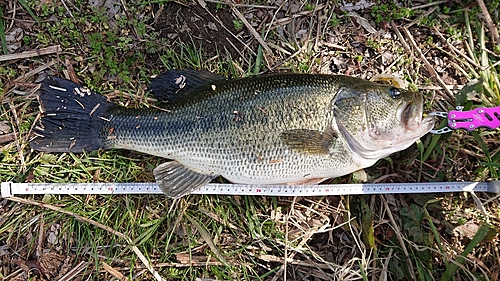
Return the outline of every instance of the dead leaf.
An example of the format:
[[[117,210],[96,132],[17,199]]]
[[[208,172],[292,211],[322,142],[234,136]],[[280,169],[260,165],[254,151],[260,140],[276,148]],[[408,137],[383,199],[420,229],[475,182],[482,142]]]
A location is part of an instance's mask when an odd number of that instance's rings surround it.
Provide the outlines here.
[[[5,34],[5,38],[7,42],[7,43],[16,42],[20,41],[22,39],[23,35],[23,30],[20,28],[15,28],[8,32],[9,33]]]
[[[372,34],[377,32],[366,19],[360,16],[355,12],[349,12],[348,15],[356,19],[357,23],[359,24],[366,30],[370,33],[372,33]]]
[[[24,34],[22,29],[20,28],[15,28],[5,35],[6,40],[9,53],[13,53],[18,49],[21,47],[21,40]]]
[[[43,274],[45,274],[48,276],[56,276],[59,272],[62,265],[64,261],[66,256],[59,254],[55,252],[49,252],[44,254],[43,255],[43,256],[35,263],[40,265],[40,269],[42,270]]]
[[[345,3],[345,1],[343,1],[343,6],[340,7],[340,10],[349,12],[358,10],[362,10],[368,8],[369,8],[375,5],[375,3],[371,2],[367,2],[366,0],[362,0],[355,3]]]
[[[469,221],[464,224],[456,227],[453,230],[454,235],[462,237],[466,237],[470,239],[472,239],[479,229],[480,226],[476,224],[476,223],[472,221]]]
[[[9,122],[5,121],[0,121],[0,134],[6,134],[10,132],[11,130],[10,125],[9,127]]]
[[[10,246],[8,245],[2,245],[4,246],[0,246],[0,256],[7,255],[10,253],[9,250]]]
[[[210,22],[209,22],[207,26],[210,30],[218,31],[218,29],[216,25],[214,24],[216,23]]]

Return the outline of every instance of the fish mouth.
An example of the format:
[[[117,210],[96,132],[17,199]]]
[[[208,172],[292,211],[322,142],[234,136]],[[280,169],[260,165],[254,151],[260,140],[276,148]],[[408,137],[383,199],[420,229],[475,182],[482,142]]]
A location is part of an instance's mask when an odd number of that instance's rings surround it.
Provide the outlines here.
[[[411,101],[407,102],[401,106],[397,113],[398,118],[401,123],[404,127],[406,131],[413,131],[417,129],[421,126],[422,122],[423,106],[423,97],[415,92],[414,97]]]
[[[395,119],[399,126],[390,131],[385,131],[372,125],[369,129],[353,134],[352,135],[342,123],[341,120],[337,120],[337,127],[352,151],[365,159],[379,159],[398,151],[408,148],[412,144],[418,139],[429,132],[433,128],[435,119],[430,116],[423,118],[423,97],[416,92],[411,100],[403,101],[396,111]]]

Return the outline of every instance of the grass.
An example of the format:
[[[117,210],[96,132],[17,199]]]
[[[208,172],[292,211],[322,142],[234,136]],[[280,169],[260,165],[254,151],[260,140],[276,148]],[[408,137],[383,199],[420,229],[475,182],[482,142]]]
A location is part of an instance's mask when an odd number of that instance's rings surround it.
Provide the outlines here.
[[[6,42],[5,28],[3,18],[4,17],[2,8],[0,8],[0,40],[3,54],[8,54],[8,50]]]
[[[52,195],[24,197],[25,201],[0,200],[0,256],[10,263],[1,265],[0,280],[28,279],[41,280],[36,261],[44,266],[47,279],[56,280],[80,263],[83,269],[75,275],[86,280],[119,279],[156,280],[146,266],[150,263],[165,280],[216,279],[225,280],[494,280],[499,257],[497,232],[500,226],[499,200],[493,194],[436,194],[312,197],[308,198],[192,195],[173,201],[162,196]],[[81,154],[50,154],[31,151],[28,145],[28,133],[38,113],[38,105],[32,92],[38,79],[47,73],[62,76],[71,71],[64,62],[68,59],[82,84],[109,96],[113,101],[131,107],[155,106],[146,89],[151,76],[172,68],[204,69],[230,77],[240,77],[270,71],[284,71],[347,74],[369,79],[378,73],[393,73],[424,89],[425,112],[449,110],[453,108],[445,99],[447,94],[427,71],[418,54],[406,49],[390,27],[384,27],[383,21],[394,21],[398,27],[416,21],[409,31],[447,84],[470,85],[454,93],[453,101],[467,109],[500,105],[497,53],[476,9],[448,5],[426,15],[427,9],[396,9],[392,3],[381,2],[361,14],[370,20],[376,30],[386,30],[392,37],[369,35],[333,3],[307,2],[299,8],[302,16],[288,20],[286,13],[276,13],[278,6],[273,7],[270,18],[264,24],[260,8],[237,6],[243,14],[251,13],[255,29],[276,54],[270,57],[238,18],[233,18],[228,5],[208,4],[209,9],[237,38],[230,34],[196,3],[120,3],[114,15],[105,7],[93,7],[84,1],[74,1],[68,7],[20,1],[18,6],[11,1],[0,17],[0,35],[3,45],[12,44],[4,39],[11,29],[29,23],[33,32],[23,34],[20,52],[55,45],[63,47],[61,54],[0,62],[1,97],[0,122],[5,121],[16,140],[0,143],[0,182],[153,182],[152,170],[164,161],[160,158],[127,151],[98,151]],[[371,180],[386,182],[412,182],[498,179],[500,152],[497,131],[479,130],[470,134],[462,131],[440,136],[426,136],[409,149],[382,160],[366,172]],[[55,60],[55,66],[27,78],[26,83],[9,83],[33,69]],[[351,183],[364,175],[360,173],[330,180],[334,183]],[[211,38],[203,23],[216,23],[219,36]],[[281,25],[267,26],[273,16]],[[24,21],[11,21],[14,5],[17,18]],[[438,36],[432,26],[443,26],[438,29],[445,39]],[[471,225],[477,228],[469,234],[464,230]],[[458,50],[452,50],[447,44],[448,39]],[[158,13],[163,4],[166,16]],[[31,268],[30,277],[22,268]],[[488,6],[498,5],[498,1],[491,1]],[[200,19],[186,17],[199,14]]]

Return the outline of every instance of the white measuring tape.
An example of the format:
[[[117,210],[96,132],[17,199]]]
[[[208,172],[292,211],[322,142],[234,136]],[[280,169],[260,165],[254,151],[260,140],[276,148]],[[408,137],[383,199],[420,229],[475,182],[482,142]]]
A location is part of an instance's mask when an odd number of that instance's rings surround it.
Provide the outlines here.
[[[280,196],[314,196],[337,195],[376,194],[403,193],[430,193],[453,192],[477,192],[500,193],[500,181],[492,181],[490,182],[445,182],[423,183],[397,183],[375,184],[336,184],[314,185],[262,185],[240,184],[224,184],[210,183],[193,192],[193,194],[236,195],[257,195]],[[1,196],[4,198],[16,195],[41,194],[162,194],[162,192],[156,183],[23,183],[1,182]]]

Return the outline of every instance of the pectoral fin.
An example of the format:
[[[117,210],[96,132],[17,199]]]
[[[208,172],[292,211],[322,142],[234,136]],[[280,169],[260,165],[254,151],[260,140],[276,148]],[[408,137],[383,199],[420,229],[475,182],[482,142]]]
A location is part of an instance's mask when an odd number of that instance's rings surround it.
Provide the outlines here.
[[[188,194],[206,184],[216,177],[218,175],[208,175],[199,173],[188,168],[176,161],[172,161],[170,162],[164,163],[155,168],[153,172],[157,183],[164,194],[169,197],[174,198],[178,198]]]
[[[281,138],[284,143],[293,149],[306,153],[315,155],[328,154],[330,151],[332,146],[337,138],[333,132],[322,132],[314,130],[300,129],[294,129],[285,131],[281,134]]]

